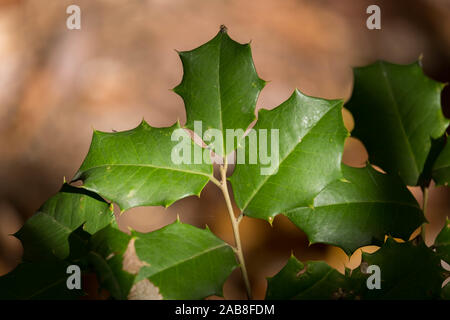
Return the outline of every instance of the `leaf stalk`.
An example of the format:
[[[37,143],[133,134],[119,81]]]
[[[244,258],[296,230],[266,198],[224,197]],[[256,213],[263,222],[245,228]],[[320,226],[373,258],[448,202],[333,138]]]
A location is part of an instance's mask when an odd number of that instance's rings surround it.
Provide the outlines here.
[[[226,175],[228,167],[226,156],[224,158],[224,164],[220,166],[220,170],[221,178],[219,186],[224,196],[230,218],[232,226],[235,242],[235,247],[233,248],[238,259],[240,266],[247,293],[248,299],[252,300],[252,293],[249,279],[244,257],[240,237],[239,228],[239,224],[242,218],[242,214],[237,218],[236,218],[232,205],[228,189],[227,182],[227,177]]]

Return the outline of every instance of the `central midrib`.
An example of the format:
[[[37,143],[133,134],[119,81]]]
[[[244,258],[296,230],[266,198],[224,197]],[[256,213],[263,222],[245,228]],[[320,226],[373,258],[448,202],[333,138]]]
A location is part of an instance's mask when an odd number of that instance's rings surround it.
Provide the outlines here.
[[[395,112],[397,117],[400,124],[401,132],[403,136],[406,141],[407,148],[413,160],[416,175],[420,174],[419,173],[419,168],[414,154],[412,148],[411,144],[406,133],[402,119],[400,115],[398,104],[394,96],[390,82],[387,76],[387,72],[386,70],[383,62],[379,62],[382,70],[382,78],[384,79],[386,86],[388,92],[392,102],[393,103]]]
[[[37,291],[26,297],[27,300],[31,300],[31,299],[48,290],[51,288],[56,286],[65,281],[66,281],[66,277],[63,277],[50,284],[49,285],[42,288]]]
[[[218,249],[229,246],[225,243],[219,245],[209,248],[184,259],[181,260],[174,264],[165,267],[156,271],[150,275],[146,276],[146,278],[149,278],[166,271],[170,269],[174,268],[190,260],[192,260],[203,255]]]
[[[219,53],[219,57],[217,75],[218,77],[217,82],[218,86],[219,104],[219,115],[220,117],[219,122],[220,126],[220,130],[222,133],[222,149],[221,151],[223,156],[226,156],[225,153],[226,148],[225,143],[225,136],[223,128],[223,120],[222,99],[222,94],[221,77],[220,77],[222,65],[222,49],[223,33],[221,33],[221,35],[218,48]]]
[[[443,169],[450,168],[450,164],[443,164],[445,165],[435,167],[434,166],[433,171],[441,170]]]
[[[342,202],[325,205],[322,205],[314,206],[314,209],[318,209],[331,207],[338,206],[348,205],[352,205],[377,204],[389,204],[401,206],[410,207],[418,210],[421,211],[421,210],[417,205],[406,203],[395,201],[387,201],[369,200],[365,200],[363,201]],[[294,213],[295,211],[306,208],[310,208],[305,206],[303,207],[297,207],[286,211],[286,214]]]
[[[212,175],[206,173],[193,171],[189,170],[185,170],[168,167],[158,166],[150,164],[101,164],[103,165],[94,166],[89,168],[82,171],[80,170],[80,174],[84,173],[82,172],[86,172],[105,167],[118,167],[122,166],[139,167],[146,167],[158,169],[168,170],[180,172],[193,174],[206,176],[206,177],[210,178],[211,176]]]
[[[337,106],[341,103],[338,101],[332,106],[331,106],[329,110],[323,114],[321,118],[311,127],[305,135],[303,135],[302,140],[298,143],[293,146],[293,147],[284,158],[282,158],[279,162],[278,168],[281,168],[283,162],[289,157],[299,144],[301,144],[304,138],[310,133],[313,128],[317,126],[320,121],[330,112]],[[268,181],[272,175],[266,175],[265,177],[257,187],[249,198],[249,199],[242,208],[242,211],[244,211],[259,191],[262,187]]]

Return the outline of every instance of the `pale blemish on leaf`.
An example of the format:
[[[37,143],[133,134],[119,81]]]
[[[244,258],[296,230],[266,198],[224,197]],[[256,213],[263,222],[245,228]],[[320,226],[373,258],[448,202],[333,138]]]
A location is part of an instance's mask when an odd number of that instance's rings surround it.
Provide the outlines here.
[[[147,279],[144,279],[134,284],[129,293],[128,298],[130,300],[162,300],[163,298],[159,291],[159,288],[157,287]]]
[[[135,246],[135,240],[133,237],[129,243],[127,248],[123,256],[123,269],[128,272],[136,275],[143,266],[148,266],[150,265],[145,262],[141,261],[138,257],[136,253]]]
[[[307,270],[307,265],[305,265],[305,267],[296,274],[296,277],[298,277],[304,274]]]
[[[112,259],[115,255],[114,253],[110,253],[106,258],[106,260],[108,260]]]

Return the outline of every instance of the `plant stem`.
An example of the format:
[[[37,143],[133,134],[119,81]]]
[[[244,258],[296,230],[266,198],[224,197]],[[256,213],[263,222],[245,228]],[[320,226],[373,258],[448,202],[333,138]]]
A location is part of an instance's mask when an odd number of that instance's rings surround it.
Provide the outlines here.
[[[232,205],[228,189],[227,184],[226,174],[228,165],[226,157],[225,155],[224,165],[220,167],[221,177],[221,181],[220,188],[224,196],[230,218],[234,235],[235,242],[235,246],[234,250],[239,262],[241,270],[247,293],[248,299],[252,300],[252,293],[247,271],[244,257],[240,237],[239,228],[239,224],[242,217],[240,216],[236,219]]]
[[[426,216],[426,210],[428,202],[428,199],[429,187],[423,187],[422,189],[423,195],[423,199],[422,208],[425,218]],[[421,229],[421,235],[424,242],[425,242],[425,223],[423,223]]]

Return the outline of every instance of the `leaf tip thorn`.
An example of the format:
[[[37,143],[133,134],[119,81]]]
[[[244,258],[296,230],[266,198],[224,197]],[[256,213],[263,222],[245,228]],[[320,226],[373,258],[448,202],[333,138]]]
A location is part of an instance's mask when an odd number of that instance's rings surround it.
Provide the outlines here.
[[[226,33],[228,32],[228,28],[223,24],[221,25],[220,26],[220,33]]]
[[[422,67],[423,53],[420,53],[419,57],[418,58],[418,63],[420,67]]]

